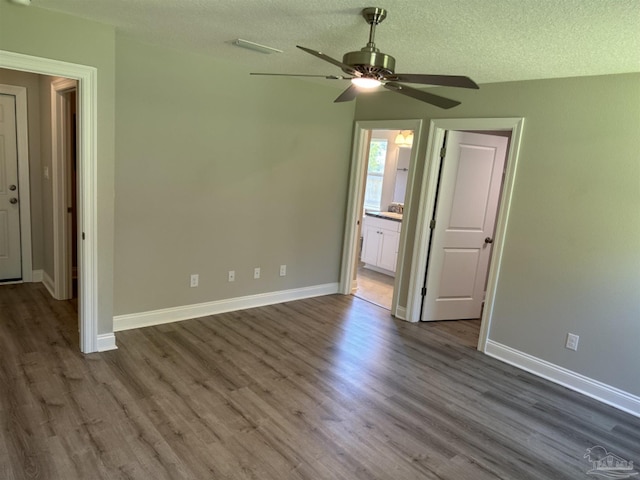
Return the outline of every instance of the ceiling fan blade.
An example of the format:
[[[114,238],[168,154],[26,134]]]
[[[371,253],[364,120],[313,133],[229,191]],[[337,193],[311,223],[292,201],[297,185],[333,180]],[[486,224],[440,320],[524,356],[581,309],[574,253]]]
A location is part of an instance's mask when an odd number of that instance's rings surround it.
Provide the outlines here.
[[[394,82],[388,82],[384,84],[384,88],[425,102],[439,107],[444,109],[448,109],[459,105],[461,102],[433,94]]]
[[[340,68],[351,75],[360,76],[360,74],[350,66],[328,56],[321,52],[297,45],[297,49],[298,48],[325,61],[326,61]]]
[[[313,77],[329,79],[340,80],[350,80],[350,77],[348,77],[337,75],[325,75],[303,74],[297,74],[275,73],[253,73],[253,72],[249,75],[268,76],[282,76],[305,77]]]
[[[430,85],[447,86],[464,88],[479,89],[479,86],[472,80],[468,77],[464,76],[448,75],[413,74],[395,74],[389,78],[395,81],[400,81],[409,83],[413,83]]]
[[[358,90],[356,86],[352,84],[339,96],[334,100],[334,103],[346,102],[351,101],[355,99],[358,93]]]

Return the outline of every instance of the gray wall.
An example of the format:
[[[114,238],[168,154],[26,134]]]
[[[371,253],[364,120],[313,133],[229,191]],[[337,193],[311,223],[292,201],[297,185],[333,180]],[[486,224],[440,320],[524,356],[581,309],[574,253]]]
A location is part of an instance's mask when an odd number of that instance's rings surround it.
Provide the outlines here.
[[[463,101],[462,105],[445,112],[391,93],[375,94],[358,100],[356,120],[422,118],[426,120],[425,133],[431,118],[526,117],[525,124],[501,271],[496,296],[494,316],[489,336],[495,341],[636,395],[640,395],[637,367],[640,363],[640,296],[640,88],[640,73],[481,85],[479,92],[439,88],[439,93]],[[580,344],[577,353],[563,348],[567,331],[580,334]],[[425,159],[426,137],[419,149],[419,158]],[[401,305],[406,301],[406,290],[401,299]]]
[[[142,44],[129,38],[117,36],[115,287],[115,314],[126,314],[295,288],[338,282],[344,224],[354,104],[334,104],[335,90],[296,79],[253,77],[244,69],[205,57]],[[200,274],[200,287],[189,288],[189,274]],[[262,267],[262,279],[253,280],[253,267]],[[287,264],[287,277],[279,277],[279,264]],[[227,282],[228,270],[236,271],[236,282]]]
[[[115,32],[113,28],[93,22],[32,7],[26,8],[0,0],[0,49],[30,55],[96,67],[98,72],[97,141],[97,199],[98,289],[100,293],[98,308],[98,333],[112,332],[113,290],[113,267],[114,137],[115,87]]]
[[[39,270],[44,268],[43,223],[42,168],[41,146],[40,79],[40,75],[0,68],[0,84],[14,85],[26,88],[27,98],[28,133],[30,188],[32,252],[32,270]]]

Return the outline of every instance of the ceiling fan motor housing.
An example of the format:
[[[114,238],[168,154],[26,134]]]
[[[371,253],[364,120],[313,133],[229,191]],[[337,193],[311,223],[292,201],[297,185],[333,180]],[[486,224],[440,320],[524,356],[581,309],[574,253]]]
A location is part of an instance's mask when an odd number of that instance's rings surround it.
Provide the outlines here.
[[[374,42],[375,30],[376,25],[380,24],[387,16],[387,12],[385,9],[376,7],[366,7],[361,13],[365,20],[370,26],[370,30],[369,41],[366,46],[359,51],[349,52],[344,55],[342,63],[348,65],[361,74],[363,77],[381,80],[388,76],[393,75],[395,67],[395,60],[392,56],[382,53],[376,47]],[[346,69],[342,70],[349,74],[353,74],[353,72]]]
[[[379,51],[377,49],[373,50],[366,47],[360,51],[348,52],[343,57],[343,63],[352,67],[357,71],[363,74],[363,76],[381,79],[394,74],[395,68],[395,58]],[[346,74],[351,72],[345,70]]]

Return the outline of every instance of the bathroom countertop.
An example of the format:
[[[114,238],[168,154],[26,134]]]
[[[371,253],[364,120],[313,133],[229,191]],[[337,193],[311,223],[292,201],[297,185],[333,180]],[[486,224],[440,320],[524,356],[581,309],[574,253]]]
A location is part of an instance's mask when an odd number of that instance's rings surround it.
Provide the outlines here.
[[[382,212],[366,211],[365,215],[386,219],[399,222],[402,222],[403,216],[403,215],[398,213],[392,212]]]

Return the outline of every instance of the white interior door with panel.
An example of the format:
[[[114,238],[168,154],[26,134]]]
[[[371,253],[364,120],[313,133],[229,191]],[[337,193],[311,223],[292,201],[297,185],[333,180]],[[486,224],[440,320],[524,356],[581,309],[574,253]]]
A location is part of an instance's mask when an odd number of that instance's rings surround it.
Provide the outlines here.
[[[20,227],[20,213],[17,146],[16,115],[16,98],[12,95],[0,94],[0,281],[22,280],[21,242]]]
[[[426,321],[480,318],[484,296],[497,212],[508,144],[508,137],[453,131],[449,131],[446,142],[446,152],[443,161],[431,243],[428,259],[425,294],[423,301],[421,320]]]

